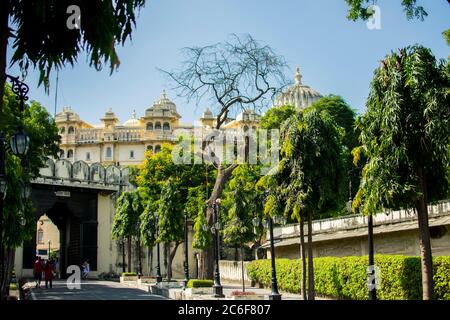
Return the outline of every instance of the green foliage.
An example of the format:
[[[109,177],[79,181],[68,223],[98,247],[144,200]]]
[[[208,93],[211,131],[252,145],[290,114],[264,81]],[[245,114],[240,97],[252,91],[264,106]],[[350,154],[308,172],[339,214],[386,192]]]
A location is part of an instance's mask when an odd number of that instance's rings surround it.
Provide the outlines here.
[[[188,281],[188,288],[208,288],[213,286],[214,282],[213,280],[202,280],[192,279]]]
[[[188,198],[186,205],[186,209],[190,217],[194,217],[194,233],[192,243],[193,248],[200,249],[205,249],[211,246],[212,242],[212,236],[210,232],[203,230],[203,226],[207,224],[206,217],[205,218],[206,201],[202,186],[194,188],[190,188]]]
[[[272,129],[280,129],[282,123],[296,113],[295,107],[287,105],[288,106],[275,107],[271,108],[263,115],[260,121],[260,127],[267,130]]]
[[[361,133],[360,138],[363,152],[369,158],[363,170],[362,183],[353,204],[355,209],[360,206],[363,214],[370,214],[385,208],[394,208],[410,206],[425,192],[426,201],[430,202],[444,198],[449,195],[450,169],[450,145],[449,141],[450,131],[450,97],[449,93],[450,83],[448,68],[444,61],[437,61],[430,50],[421,46],[414,46],[405,48],[386,57],[375,73],[367,103],[367,112],[358,121],[357,125]],[[421,179],[425,180],[422,188]]]
[[[139,218],[143,211],[144,211],[142,198],[137,189],[132,191],[126,191],[122,193],[119,197],[116,202],[116,211],[113,222],[112,233],[113,239],[125,238],[126,237],[137,236],[139,233]]]
[[[155,241],[155,230],[154,222],[156,213],[163,209],[165,215],[170,213],[170,216],[176,212],[180,216],[170,223],[171,230],[160,230],[160,236],[162,233],[164,238],[170,238],[169,232],[174,232],[173,239],[179,239],[180,235],[179,232],[183,227],[183,219],[178,219],[183,216],[183,211],[186,207],[189,219],[196,219],[199,213],[200,207],[204,205],[204,200],[208,189],[212,189],[211,183],[214,182],[215,174],[215,170],[202,164],[175,164],[172,159],[173,146],[168,144],[163,144],[160,153],[154,153],[147,150],[145,160],[139,168],[139,173],[136,178],[136,182],[146,204],[146,207],[141,217],[141,240],[147,245],[152,245]],[[164,187],[168,188],[167,183],[170,179],[173,192],[175,187],[176,194],[165,194],[164,202],[170,202],[170,212],[165,209],[161,203],[163,200],[162,196]],[[203,241],[209,236],[199,233],[203,232],[201,227],[194,237],[203,239],[196,245],[209,244]],[[164,221],[159,221],[158,225],[161,226],[169,222],[167,219]]]
[[[350,20],[355,21],[359,19],[367,20],[371,17],[373,13],[369,7],[373,4],[377,4],[377,0],[345,0],[349,7],[347,18]],[[429,15],[422,6],[417,5],[417,0],[401,0],[401,2],[408,19],[416,18],[422,20]]]
[[[138,275],[134,272],[124,272],[120,274],[122,275],[120,276],[125,277],[133,277]]]
[[[49,156],[57,157],[59,149],[58,144],[60,140],[57,128],[54,121],[45,109],[38,102],[32,101],[26,105],[23,114],[21,114],[17,98],[8,85],[6,85],[3,100],[3,111],[0,117],[0,127],[5,133],[6,137],[6,146],[8,146],[11,136],[17,132],[19,126],[23,126],[24,130],[30,138],[29,148],[26,157],[21,159],[13,154],[10,148],[6,147],[5,164],[5,168],[7,187],[6,197],[4,201],[3,216],[3,222],[5,227],[3,231],[3,240],[5,245],[12,248],[20,246],[24,240],[30,239],[36,228],[35,222],[34,211],[31,201],[23,197],[23,188],[29,181],[37,176],[40,168],[44,167],[44,162]]]
[[[256,190],[255,186],[259,178],[259,167],[255,165],[240,164],[234,171],[231,178],[228,182],[223,194],[222,211],[221,219],[224,224],[224,228],[222,232],[224,242],[228,244],[239,245],[255,240],[254,230],[252,220],[255,216],[262,216],[261,194]]]
[[[362,257],[346,257],[342,258],[332,257],[314,258],[314,267],[315,291],[319,295],[340,299],[364,300],[368,298],[367,275],[368,256]],[[376,292],[380,300],[417,300],[422,298],[421,269],[420,257],[415,257],[383,255],[375,255],[375,265],[379,267],[380,273],[380,286]],[[301,280],[301,260],[276,259],[278,285],[281,290],[293,293],[299,293]],[[433,259],[435,291],[435,299],[450,300],[450,257],[438,257]],[[250,278],[267,287],[271,286],[271,260],[256,260],[247,265],[247,271]]]
[[[180,196],[178,192],[178,184],[173,179],[169,179],[162,188],[158,211],[158,242],[172,242],[181,241],[183,237],[184,216],[183,211],[180,207]]]
[[[55,1],[40,0],[36,1],[12,1],[8,8],[14,37],[12,63],[17,63],[25,72],[31,65],[40,71],[40,77],[39,82],[47,86],[50,73],[53,68],[59,69],[68,64],[72,66],[76,64],[80,51],[85,50],[89,57],[90,63],[98,70],[102,69],[102,64],[109,62],[111,72],[120,64],[115,45],[124,43],[130,37],[136,21],[136,12],[145,5],[145,0],[125,0],[103,1],[79,0],[59,0]],[[81,30],[71,30],[65,25],[70,15],[65,12],[70,5],[79,5],[81,12]]]
[[[449,46],[450,46],[450,29],[448,29],[444,31],[443,34],[444,38]]]
[[[280,153],[281,157],[277,172],[272,179],[271,184],[272,192],[265,207],[279,208],[284,203],[284,214],[289,215],[294,219],[298,220],[310,214],[316,215],[317,218],[328,216],[342,204],[345,193],[345,170],[344,153],[345,149],[342,142],[343,131],[329,113],[314,109],[308,112],[296,114],[283,123],[281,131],[282,148]]]

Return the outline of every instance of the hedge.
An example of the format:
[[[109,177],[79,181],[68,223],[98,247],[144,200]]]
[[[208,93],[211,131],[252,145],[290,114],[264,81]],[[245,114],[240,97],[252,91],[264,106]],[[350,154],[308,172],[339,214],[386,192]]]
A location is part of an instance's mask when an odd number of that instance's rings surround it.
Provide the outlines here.
[[[124,272],[120,275],[123,277],[130,277],[137,276],[137,273],[133,272]]]
[[[200,280],[194,279],[196,280],[189,280],[188,284],[188,288],[199,288],[212,287],[214,283],[212,280]]]
[[[364,300],[368,297],[367,274],[368,256],[361,257],[326,257],[314,259],[314,273],[316,294],[332,298],[341,299]],[[421,266],[420,258],[394,255],[375,255],[375,265],[380,269],[380,286],[377,291],[377,298],[385,300],[422,300]],[[301,260],[276,259],[277,282],[280,290],[292,293],[299,293],[301,280]],[[450,257],[446,256],[433,258],[434,280],[435,287],[434,294],[434,299],[450,300]],[[257,260],[247,264],[247,272],[250,279],[266,287],[271,287],[271,260]]]

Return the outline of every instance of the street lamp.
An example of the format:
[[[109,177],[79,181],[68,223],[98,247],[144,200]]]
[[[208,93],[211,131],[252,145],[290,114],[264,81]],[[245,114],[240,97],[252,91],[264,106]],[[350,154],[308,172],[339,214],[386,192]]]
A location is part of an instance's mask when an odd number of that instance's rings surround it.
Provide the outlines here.
[[[157,243],[157,265],[156,270],[157,274],[156,277],[157,284],[161,283],[162,281],[161,271],[160,268],[160,245],[158,241]],[[155,235],[157,239],[158,233],[158,217],[156,213],[155,216]]]
[[[50,256],[51,246],[51,240],[48,240],[48,260],[50,260]]]
[[[3,230],[3,202],[6,195],[5,159],[6,152],[5,151],[5,133],[0,131],[0,205],[0,230]],[[24,82],[20,81],[18,77],[13,77],[7,74],[6,73],[6,78],[10,80],[12,84],[11,89],[16,95],[17,100],[19,100],[20,112],[22,113],[24,109],[25,103],[28,99],[27,95],[29,88]],[[29,139],[20,127],[19,132],[11,138],[11,147],[13,152],[17,155],[22,156],[26,154],[29,143]],[[3,232],[0,232],[0,265],[1,263],[0,272],[0,282],[3,282],[5,269],[4,262],[3,237]],[[2,293],[0,293],[0,300],[2,297]]]
[[[285,217],[275,216],[273,219],[270,215],[261,221],[264,228],[269,229],[270,239],[271,264],[272,273],[271,286],[272,291],[269,297],[269,300],[281,300],[281,296],[278,291],[277,280],[276,275],[275,252],[274,244],[273,227],[273,223],[282,224],[284,225],[287,222]],[[255,228],[259,226],[260,222],[261,222],[259,218],[255,217],[252,222]],[[264,201],[265,203],[269,194],[269,190],[264,191]]]
[[[209,230],[213,233],[214,241],[214,255],[215,263],[214,280],[214,284],[213,288],[214,296],[219,298],[224,297],[223,290],[220,280],[219,260],[220,250],[220,246],[219,231],[221,227],[218,216],[219,214],[219,208],[221,201],[219,197],[212,206],[213,210],[213,225],[210,227],[206,225],[201,226],[205,232]]]
[[[373,218],[372,214],[369,214],[368,219],[368,257],[369,263],[367,272],[368,280],[368,300],[377,300],[377,296],[375,282],[375,276],[374,253],[373,228]],[[349,171],[349,199],[347,203],[347,210],[349,214],[352,213],[352,187],[351,180],[352,176],[351,176],[354,171],[360,168],[354,168]]]
[[[185,209],[184,214],[184,250],[184,277],[185,275],[184,282],[184,287],[186,290],[189,280],[189,273],[188,254],[188,221],[187,212]]]

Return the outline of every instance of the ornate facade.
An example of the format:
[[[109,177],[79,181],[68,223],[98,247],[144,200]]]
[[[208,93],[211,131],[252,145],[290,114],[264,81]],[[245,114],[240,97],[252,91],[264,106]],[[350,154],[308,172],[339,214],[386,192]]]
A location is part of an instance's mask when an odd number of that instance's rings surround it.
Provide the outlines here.
[[[142,117],[138,118],[134,110],[131,117],[122,124],[110,108],[105,114],[99,125],[92,125],[82,120],[79,115],[70,108],[65,108],[55,116],[61,139],[61,149],[60,158],[75,162],[81,160],[89,164],[100,163],[107,165],[113,164],[119,166],[136,165],[141,163],[144,159],[146,149],[158,153],[163,143],[173,142],[176,138],[174,130],[193,130],[194,126],[190,124],[184,124],[179,121],[181,117],[177,111],[176,105],[168,98],[164,91],[161,98],[155,102],[147,109]],[[223,129],[241,129],[246,130],[251,128],[255,129],[259,123],[260,115],[250,109],[241,113],[234,119],[230,119],[223,125]],[[216,119],[210,110],[207,108],[200,119],[200,123],[203,128],[214,128]]]

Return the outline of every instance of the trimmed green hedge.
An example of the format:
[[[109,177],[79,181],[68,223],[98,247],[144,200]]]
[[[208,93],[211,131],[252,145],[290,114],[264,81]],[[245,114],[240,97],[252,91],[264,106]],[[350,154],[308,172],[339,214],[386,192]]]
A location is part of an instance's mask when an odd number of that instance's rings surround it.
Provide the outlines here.
[[[214,283],[212,280],[199,280],[195,279],[193,280],[189,280],[187,287],[190,288],[205,288],[212,287]]]
[[[362,300],[367,299],[367,274],[368,256],[362,257],[346,257],[342,258],[332,257],[315,258],[314,262],[316,294],[339,299],[347,299]],[[422,300],[421,267],[420,258],[394,255],[375,255],[375,265],[380,268],[380,287],[377,291],[378,298],[385,300]],[[283,291],[294,293],[300,293],[301,273],[301,260],[276,259],[276,266],[278,286]],[[450,257],[435,257],[433,262],[435,289],[435,299],[450,299]],[[270,260],[256,260],[247,265],[248,276],[254,281],[267,287],[271,286],[271,267]]]
[[[130,277],[137,276],[137,273],[133,272],[124,272],[120,275],[123,277]]]

